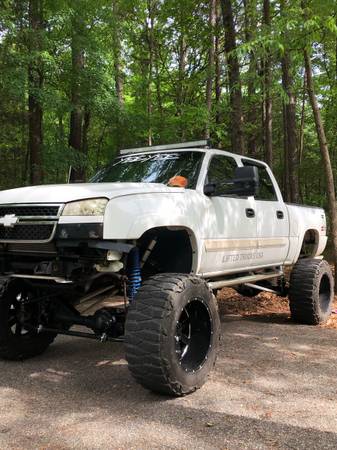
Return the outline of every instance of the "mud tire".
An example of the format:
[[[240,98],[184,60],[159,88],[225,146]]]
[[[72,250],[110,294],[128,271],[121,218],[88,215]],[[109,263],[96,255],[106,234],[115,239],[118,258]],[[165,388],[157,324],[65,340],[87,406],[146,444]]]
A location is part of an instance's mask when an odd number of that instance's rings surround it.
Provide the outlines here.
[[[298,261],[293,268],[290,278],[289,303],[292,319],[299,323],[313,325],[325,323],[328,319],[331,313],[334,291],[334,279],[329,265],[325,260],[311,259],[304,259]]]
[[[34,330],[28,330],[25,332],[16,333],[16,327],[20,325],[16,318],[15,306],[19,295],[27,289],[23,281],[4,278],[0,278],[0,358],[10,360],[24,360],[41,354],[46,350],[56,337],[56,334],[48,333],[38,333]],[[33,322],[36,308],[31,312]]]
[[[126,322],[126,357],[132,376],[144,387],[155,392],[172,396],[182,396],[193,392],[204,384],[215,363],[216,359],[220,335],[220,323],[216,299],[205,281],[195,276],[179,274],[160,274],[151,277],[145,282],[139,291],[134,302],[130,305]]]

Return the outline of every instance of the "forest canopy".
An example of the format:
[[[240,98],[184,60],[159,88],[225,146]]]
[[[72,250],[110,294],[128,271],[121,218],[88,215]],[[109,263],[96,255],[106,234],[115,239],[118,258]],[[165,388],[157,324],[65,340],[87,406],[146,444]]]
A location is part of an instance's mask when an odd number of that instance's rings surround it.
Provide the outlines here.
[[[86,180],[115,156],[121,148],[170,143],[210,137],[214,146],[265,160],[274,170],[286,200],[326,206],[326,175],[322,168],[319,140],[308,89],[305,61],[305,54],[310,62],[315,93],[324,127],[334,175],[337,167],[337,6],[336,1],[258,0],[143,0],[1,0],[0,17],[0,189],[30,184],[66,182],[70,166],[74,167],[74,180]]]

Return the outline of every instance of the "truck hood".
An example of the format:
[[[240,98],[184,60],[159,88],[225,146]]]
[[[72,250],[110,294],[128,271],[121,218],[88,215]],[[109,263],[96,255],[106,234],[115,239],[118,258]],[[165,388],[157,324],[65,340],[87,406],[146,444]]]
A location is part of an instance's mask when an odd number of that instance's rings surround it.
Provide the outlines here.
[[[0,204],[47,203],[65,203],[78,200],[103,197],[110,199],[127,195],[149,193],[183,193],[185,189],[169,187],[163,184],[151,183],[78,183],[80,184],[46,185],[26,187],[2,191],[0,193]]]

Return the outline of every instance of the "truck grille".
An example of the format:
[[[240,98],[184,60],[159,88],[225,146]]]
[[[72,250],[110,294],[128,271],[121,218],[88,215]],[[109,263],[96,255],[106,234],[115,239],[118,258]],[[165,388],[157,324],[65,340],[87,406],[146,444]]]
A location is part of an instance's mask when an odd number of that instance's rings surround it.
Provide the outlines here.
[[[18,225],[13,228],[6,228],[2,226],[0,228],[0,241],[37,241],[46,241],[50,239],[53,233],[54,225],[46,224],[48,225],[40,224],[36,225],[32,224],[33,225]]]
[[[1,205],[0,208],[0,217],[7,215],[13,214],[20,217],[39,217],[37,216],[44,217],[57,217],[60,207],[60,205],[18,205],[9,206]]]
[[[0,205],[0,243],[45,243],[49,242],[53,239],[61,210],[63,205],[53,204],[15,204],[13,205]],[[14,219],[12,225],[10,222]]]

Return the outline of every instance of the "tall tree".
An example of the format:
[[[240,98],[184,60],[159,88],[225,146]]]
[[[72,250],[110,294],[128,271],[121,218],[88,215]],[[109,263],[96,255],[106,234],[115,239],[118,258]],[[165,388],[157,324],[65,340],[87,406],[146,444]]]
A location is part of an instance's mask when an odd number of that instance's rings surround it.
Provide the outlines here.
[[[260,124],[258,122],[258,102],[256,94],[255,83],[257,72],[257,59],[252,48],[248,55],[249,62],[247,76],[247,94],[248,92],[247,101],[247,124],[245,132],[246,132],[247,150],[248,154],[253,157],[257,157],[257,151],[258,129]],[[244,0],[245,32],[245,39],[247,44],[250,44],[254,37],[257,23],[256,18],[256,6],[257,8],[256,0]]]
[[[214,76],[215,50],[215,40],[216,32],[215,28],[216,24],[216,0],[209,0],[209,39],[208,62],[207,72],[206,91],[206,106],[208,115],[207,120],[205,132],[205,137],[206,139],[210,138],[210,128],[212,108],[212,91]]]
[[[84,52],[84,23],[79,11],[75,11],[72,18],[71,54],[72,67],[71,78],[71,106],[70,121],[69,142],[69,146],[80,153],[84,153],[83,142],[84,108],[81,89],[81,83],[83,75],[85,55]],[[85,181],[84,157],[79,166],[73,168],[71,179],[73,181]]]
[[[333,248],[335,271],[335,281],[337,281],[337,218],[336,197],[334,177],[326,135],[323,121],[321,115],[320,109],[315,91],[313,76],[313,72],[310,54],[306,45],[304,48],[304,58],[307,89],[310,102],[313,113],[316,130],[317,134],[326,182],[326,188],[329,211],[331,227],[331,235],[333,243]],[[306,1],[302,0],[301,4],[303,11],[304,19],[309,20]],[[335,284],[335,290],[337,290],[336,282]]]
[[[285,104],[284,117],[284,131],[286,138],[286,147],[285,151],[287,160],[287,164],[289,179],[289,187],[290,191],[288,200],[294,203],[299,203],[299,178],[298,174],[299,170],[299,155],[297,143],[296,126],[296,99],[293,72],[293,62],[289,48],[285,47],[281,58],[282,74],[282,84],[287,97]],[[285,15],[285,10],[288,5],[288,0],[280,0],[281,14]]]
[[[224,30],[225,32],[225,50],[228,67],[228,73],[230,96],[230,104],[231,112],[230,130],[232,151],[240,154],[244,154],[243,114],[242,111],[242,97],[239,60],[237,55],[236,34],[233,12],[232,5],[232,0],[221,0]]]
[[[124,88],[123,90],[124,82],[124,75],[122,69],[121,43],[121,35],[120,24],[122,20],[119,8],[120,6],[118,0],[113,0],[112,7],[113,14],[112,33],[112,44],[114,63],[114,68],[115,86],[118,103],[121,108],[124,104]]]
[[[267,54],[264,55],[263,67],[264,75],[264,121],[263,128],[265,151],[265,159],[268,165],[271,167],[273,166],[273,154],[272,131],[272,97],[271,86],[272,82],[271,61],[271,53],[269,49],[267,49]],[[270,34],[271,22],[270,4],[270,0],[263,0],[263,21],[266,31],[268,35]]]
[[[310,57],[307,48],[304,48],[304,54],[305,66],[307,82],[307,86],[310,102],[313,112],[315,123],[320,149],[326,181],[327,195],[331,225],[331,233],[333,241],[335,272],[335,277],[337,281],[337,217],[336,198],[333,172],[330,157],[325,131],[314,87],[312,66]]]
[[[180,136],[183,141],[185,138],[185,128],[182,121],[183,110],[184,98],[185,71],[186,67],[187,51],[188,49],[185,36],[183,30],[181,30],[179,38],[179,48],[178,59],[179,63],[178,72],[178,78],[176,99],[177,105],[177,115],[180,120]]]
[[[30,161],[30,180],[32,184],[40,184],[43,179],[42,160],[43,132],[42,128],[43,116],[43,111],[41,102],[41,98],[44,79],[43,72],[43,65],[41,60],[41,56],[43,37],[42,33],[44,29],[43,18],[43,0],[29,0],[29,26],[28,47],[29,53],[28,76],[28,115],[29,127],[28,150]]]
[[[155,52],[154,43],[154,24],[155,20],[154,15],[154,4],[153,0],[147,0],[147,16],[145,24],[146,32],[146,36],[148,47],[148,57],[147,80],[147,113],[148,135],[148,145],[151,146],[153,142],[153,102],[152,93],[153,73]]]
[[[221,96],[222,71],[221,68],[221,44],[220,40],[221,32],[220,34],[221,26],[221,10],[219,0],[216,0],[216,19],[215,42],[215,56],[214,54],[215,62],[215,108],[216,112],[215,117],[215,121],[217,125],[221,124],[220,104]]]

